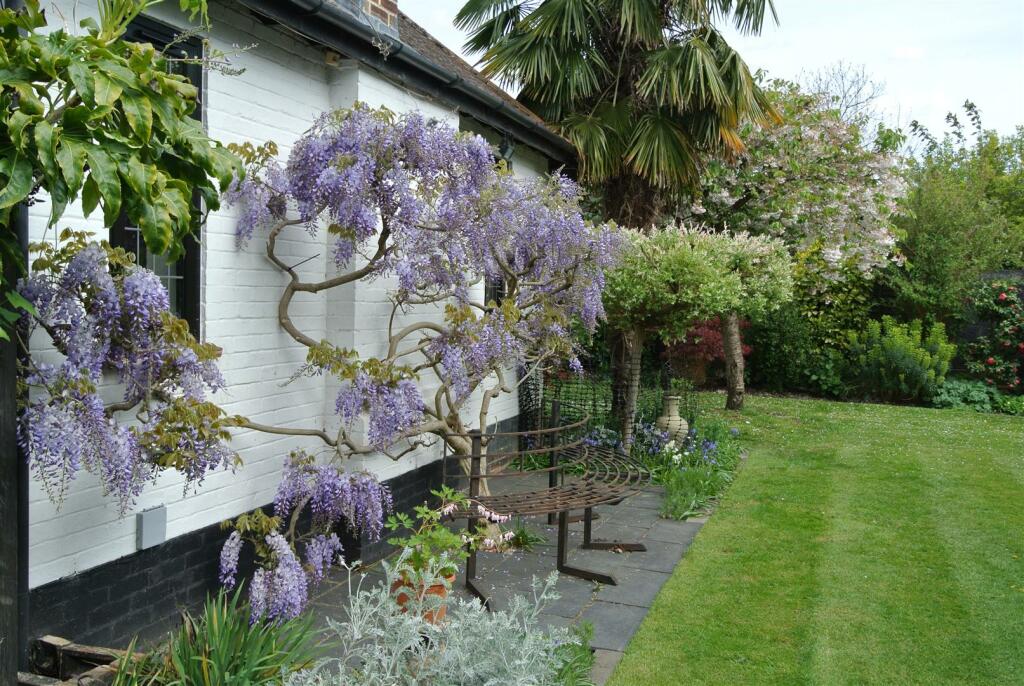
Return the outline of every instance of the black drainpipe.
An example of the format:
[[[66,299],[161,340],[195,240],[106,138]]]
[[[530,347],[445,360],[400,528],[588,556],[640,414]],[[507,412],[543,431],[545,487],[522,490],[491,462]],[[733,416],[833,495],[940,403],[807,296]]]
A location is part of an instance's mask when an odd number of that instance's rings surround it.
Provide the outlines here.
[[[29,351],[21,344],[22,336],[13,335],[11,340],[0,344],[0,438],[0,521],[14,522],[15,526],[5,529],[0,542],[0,577],[0,639],[6,645],[0,645],[0,678],[5,683],[17,683],[17,670],[28,670],[29,587],[28,527],[29,523],[29,475],[28,460],[16,438],[18,417],[17,361],[27,357]],[[11,224],[0,228],[16,234],[22,256],[27,266],[29,225],[28,206],[23,203],[13,207],[10,217]],[[20,276],[19,265],[7,263],[4,267],[4,275],[8,283],[14,284]],[[0,0],[1,5],[16,11],[24,7],[24,0]],[[23,333],[23,328],[17,324],[17,333]]]
[[[17,536],[18,640],[18,664],[20,669],[29,670],[29,655],[28,651],[30,610],[29,599],[29,496],[30,479],[28,456],[16,440],[15,452],[17,461]],[[28,264],[29,222],[28,205],[23,203],[18,208],[15,226],[22,255]],[[29,350],[19,343],[16,354],[22,359],[28,361]],[[19,324],[19,332],[23,332],[24,327]],[[15,390],[15,400],[22,400],[17,395]],[[27,346],[27,339],[21,338]]]

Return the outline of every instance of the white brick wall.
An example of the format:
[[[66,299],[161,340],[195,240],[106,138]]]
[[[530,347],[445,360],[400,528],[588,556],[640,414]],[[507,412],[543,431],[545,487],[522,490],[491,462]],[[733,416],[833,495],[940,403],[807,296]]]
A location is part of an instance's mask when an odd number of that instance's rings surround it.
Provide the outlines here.
[[[202,337],[224,348],[220,365],[229,387],[215,398],[227,411],[281,426],[332,427],[335,384],[322,378],[301,379],[283,387],[306,352],[280,329],[275,312],[284,278],[267,262],[259,236],[244,251],[234,248],[234,212],[224,209],[211,215],[203,233]],[[398,111],[416,110],[458,126],[458,115],[449,108],[410,94],[378,75],[344,62],[340,67],[325,66],[322,51],[295,38],[293,34],[263,25],[228,1],[211,8],[212,42],[222,49],[255,43],[259,46],[233,59],[246,72],[240,76],[207,75],[206,119],[210,135],[224,142],[276,140],[283,154],[321,112],[360,101]],[[96,479],[84,474],[76,480],[59,511],[34,482],[30,499],[30,587],[34,587],[135,552],[134,513],[120,519],[113,503],[103,497]],[[285,454],[298,447],[318,448],[316,441],[241,431],[232,440],[245,464],[235,472],[211,473],[198,492],[182,497],[183,480],[175,473],[165,473],[142,494],[137,511],[164,504],[168,513],[167,532],[169,539],[271,502]],[[317,296],[297,294],[291,310],[297,324],[313,338],[325,337],[366,354],[380,354],[389,307],[385,297],[387,281],[352,286]],[[327,241],[311,239],[305,231],[297,229],[278,243],[280,253],[298,261],[313,257],[301,269],[312,279],[331,273]],[[393,463],[385,457],[361,461],[387,479],[436,458],[437,449]],[[50,21],[63,14],[72,29],[92,4],[62,0],[51,4]],[[545,159],[520,145],[515,166],[517,174],[533,175],[546,169]],[[72,206],[59,225],[105,233],[98,213],[84,221],[79,206]],[[31,208],[33,241],[43,239],[49,203],[41,202]],[[515,397],[493,403],[492,421],[517,413]],[[156,17],[181,25],[169,2],[156,8]],[[33,341],[37,354],[46,354],[44,341]]]

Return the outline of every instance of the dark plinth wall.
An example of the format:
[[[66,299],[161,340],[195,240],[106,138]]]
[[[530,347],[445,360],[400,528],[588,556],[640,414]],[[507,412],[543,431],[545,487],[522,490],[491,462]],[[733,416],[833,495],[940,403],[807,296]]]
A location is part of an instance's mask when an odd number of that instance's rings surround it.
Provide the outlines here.
[[[122,648],[137,634],[144,645],[160,640],[173,628],[182,609],[195,609],[218,584],[219,552],[228,533],[217,524],[169,540],[163,544],[34,589],[31,593],[30,638],[50,634],[87,644]],[[407,512],[427,499],[430,491],[441,486],[442,462],[437,461],[386,481],[393,493],[395,510]],[[351,537],[343,542],[347,559],[371,562],[383,558],[390,550],[385,541],[357,541]],[[251,561],[243,560],[242,567],[249,566],[251,571]]]

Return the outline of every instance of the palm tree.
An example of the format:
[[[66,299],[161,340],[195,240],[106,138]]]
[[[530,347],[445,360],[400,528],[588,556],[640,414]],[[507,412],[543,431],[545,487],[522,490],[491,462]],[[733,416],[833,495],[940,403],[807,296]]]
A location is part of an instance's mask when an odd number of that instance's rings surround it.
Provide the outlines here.
[[[580,179],[601,193],[606,215],[621,225],[646,228],[657,218],[661,202],[694,189],[707,156],[731,156],[744,151],[738,128],[747,120],[766,122],[777,117],[743,60],[715,27],[715,22],[730,21],[743,33],[759,33],[767,13],[777,21],[772,0],[468,0],[455,19],[457,27],[471,31],[465,48],[482,54],[483,73],[521,90],[519,98],[573,143],[580,157]]]

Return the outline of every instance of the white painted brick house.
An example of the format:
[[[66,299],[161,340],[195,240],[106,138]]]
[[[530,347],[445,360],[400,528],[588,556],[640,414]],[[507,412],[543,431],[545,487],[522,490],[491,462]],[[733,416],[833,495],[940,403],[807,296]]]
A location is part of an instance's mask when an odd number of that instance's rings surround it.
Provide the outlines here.
[[[571,148],[536,118],[405,17],[389,0],[211,0],[211,44],[229,52],[233,46],[254,46],[232,60],[246,71],[237,77],[209,71],[203,77],[202,115],[210,136],[226,143],[276,141],[283,155],[321,112],[359,102],[400,111],[413,110],[515,147],[510,159],[515,173],[529,177],[573,162]],[[121,519],[114,504],[101,496],[98,481],[82,475],[58,510],[36,484],[32,486],[29,516],[30,634],[54,633],[87,642],[116,643],[138,630],[152,630],[173,617],[175,606],[194,603],[214,584],[220,521],[271,503],[284,457],[295,447],[317,447],[313,440],[239,430],[232,442],[245,463],[236,473],[216,472],[195,492],[183,497],[183,480],[168,472],[144,492],[136,509],[166,508],[166,544],[139,551],[135,512]],[[307,353],[278,326],[277,303],[285,278],[267,262],[259,236],[245,249],[236,249],[234,211],[227,209],[210,215],[200,240],[183,264],[163,273],[175,284],[176,300],[205,340],[223,347],[221,366],[229,388],[215,399],[229,412],[280,426],[333,428],[334,389],[325,377],[303,378],[284,386]],[[298,294],[290,309],[297,325],[315,339],[326,338],[364,354],[379,354],[387,321],[386,282],[357,284],[320,295]],[[421,499],[437,472],[437,448],[394,461],[382,457],[361,464],[394,483],[399,500]],[[278,242],[278,254],[301,265],[303,275],[322,279],[332,271],[326,238],[312,239],[300,229]],[[188,24],[169,1],[140,25],[136,39],[157,41]],[[47,10],[51,25],[62,20],[73,30],[93,3],[57,0]],[[85,228],[109,237],[96,214],[88,221],[72,206],[57,227]],[[31,240],[46,239],[47,202],[31,207]],[[489,424],[514,419],[518,410],[514,395],[494,404]],[[124,245],[134,240],[128,227],[109,238]]]

